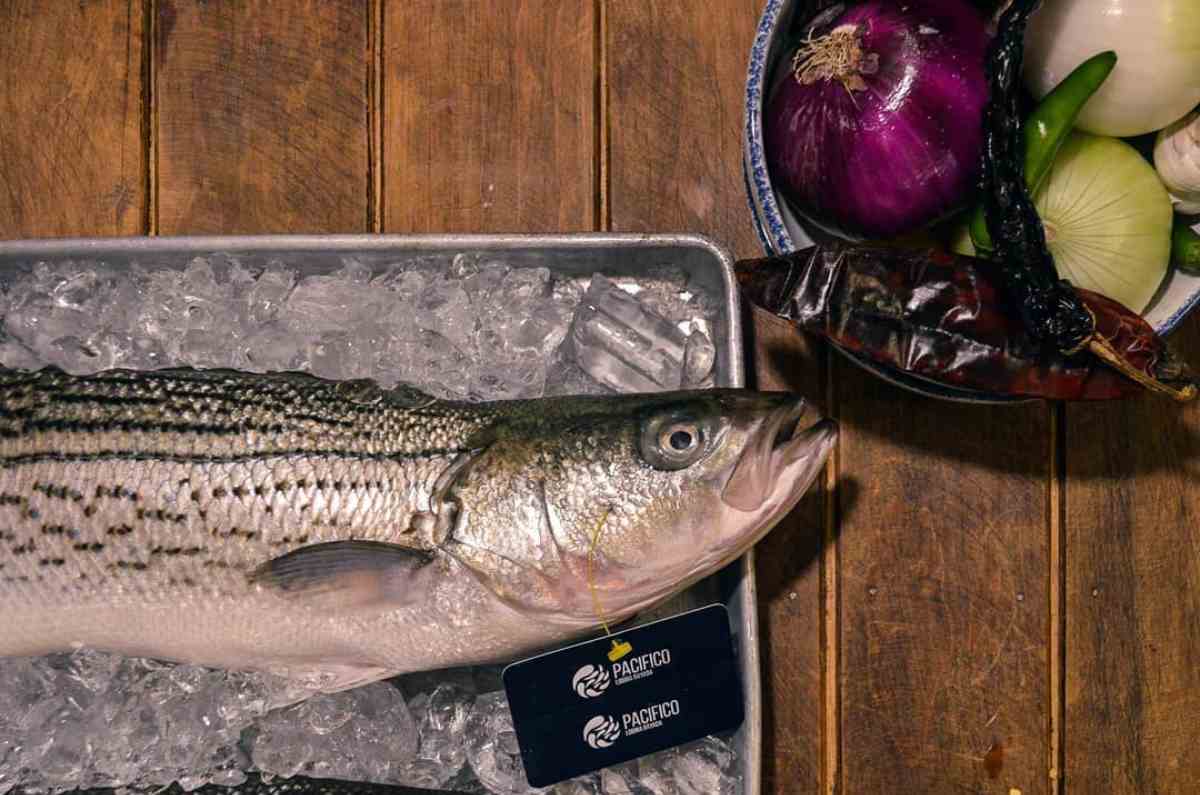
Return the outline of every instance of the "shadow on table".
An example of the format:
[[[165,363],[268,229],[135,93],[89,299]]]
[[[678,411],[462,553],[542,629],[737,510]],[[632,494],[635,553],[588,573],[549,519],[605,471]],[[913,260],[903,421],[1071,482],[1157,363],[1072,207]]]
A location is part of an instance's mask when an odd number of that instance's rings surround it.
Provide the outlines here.
[[[1043,401],[1006,405],[965,404],[932,399],[903,390],[835,357],[834,366],[835,414],[841,427],[841,472],[855,472],[860,449],[878,462],[880,455],[899,461],[919,460],[925,477],[937,477],[940,468],[952,480],[968,467],[1038,478],[1046,475],[1054,440],[1051,435],[1056,413],[1059,426],[1058,457],[1068,463],[1072,478],[1121,478],[1164,471],[1200,475],[1200,402],[1184,404],[1149,394],[1120,401],[1057,404]],[[763,352],[775,372],[787,374],[797,354],[793,348],[770,346]],[[811,391],[811,384],[800,388],[788,383],[797,392]]]

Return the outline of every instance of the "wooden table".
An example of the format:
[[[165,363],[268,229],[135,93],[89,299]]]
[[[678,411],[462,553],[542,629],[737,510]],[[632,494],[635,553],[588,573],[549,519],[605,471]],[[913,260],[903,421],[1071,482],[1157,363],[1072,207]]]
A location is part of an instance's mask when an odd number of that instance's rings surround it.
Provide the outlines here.
[[[313,0],[309,2],[2,0],[0,9],[0,232],[4,237],[205,233],[686,231],[710,234],[740,256],[757,254],[740,172],[743,71],[761,0]],[[841,421],[842,437],[825,485],[758,549],[767,711],[764,789],[792,793],[1180,793],[1200,791],[1200,513],[1200,409],[1148,398],[1118,405],[979,408],[930,402],[899,392],[761,319],[754,324],[753,361],[760,386],[798,389]],[[1174,338],[1200,366],[1200,316]]]

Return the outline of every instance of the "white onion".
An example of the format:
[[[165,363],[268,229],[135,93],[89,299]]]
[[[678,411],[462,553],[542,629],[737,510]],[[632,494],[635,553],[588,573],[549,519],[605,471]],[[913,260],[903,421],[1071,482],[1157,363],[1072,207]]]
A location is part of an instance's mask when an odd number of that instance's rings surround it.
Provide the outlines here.
[[[1029,89],[1039,100],[1084,60],[1110,48],[1118,53],[1118,62],[1113,72],[1081,111],[1076,127],[1097,134],[1124,137],[1156,131],[1184,116],[1200,102],[1200,0],[1048,0],[1030,20],[1026,38],[1024,81]]]
[[[1076,286],[1098,292],[1140,314],[1157,291],[1168,269],[1173,215],[1170,199],[1154,169],[1133,147],[1121,140],[1075,132],[1064,143],[1034,200],[1045,227],[1047,242],[1060,275]]]
[[[1164,129],[1158,135],[1154,150],[1155,167],[1172,197],[1177,212],[1187,215],[1200,214],[1200,112],[1193,113]]]

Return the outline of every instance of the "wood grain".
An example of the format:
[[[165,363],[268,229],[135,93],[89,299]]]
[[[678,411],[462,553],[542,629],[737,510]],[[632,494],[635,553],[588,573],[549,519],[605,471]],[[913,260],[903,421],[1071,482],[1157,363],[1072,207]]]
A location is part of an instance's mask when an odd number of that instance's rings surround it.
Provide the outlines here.
[[[594,0],[414,0],[385,4],[383,24],[383,226],[389,232],[566,232],[591,230],[596,224],[597,142],[595,86],[597,55]]]
[[[1180,406],[1160,398],[1146,397],[1119,404],[1069,407],[1066,422],[1066,631],[1066,793],[1124,794],[1200,792],[1200,634],[1200,404]],[[1200,317],[1192,316],[1170,341],[1194,365],[1200,364]]]
[[[331,232],[369,229],[368,151],[370,142],[368,81],[371,64],[368,36],[370,8],[363,0],[228,1],[160,0],[157,4],[154,59],[158,189],[157,198],[158,230],[164,233]]]
[[[0,233],[5,238],[136,234],[144,229],[147,192],[142,127],[143,12],[141,2],[76,3],[12,2],[0,2],[0,30],[4,31],[0,76]]]
[[[747,206],[741,167],[741,139],[746,62],[762,3],[757,0],[729,0],[703,14],[690,4],[661,0],[608,0],[607,73],[611,221],[613,229],[631,231],[683,231],[712,235],[739,257],[761,254]]]
[[[1049,410],[1046,406],[989,408],[934,402],[902,392],[839,360],[835,371],[842,432],[839,470],[842,747],[841,792],[982,793],[1048,793],[1048,598]]]
[[[608,184],[604,185],[612,230],[621,231],[680,231],[709,234],[739,257],[761,254],[746,204],[740,164],[745,64],[761,4],[755,1],[731,2],[698,15],[694,6],[661,0],[612,0],[605,4],[605,61],[607,168]],[[820,788],[822,769],[821,558],[825,507],[824,490],[818,485],[757,549],[764,707],[763,787],[765,792],[814,792]],[[811,347],[787,326],[747,315],[745,324],[752,380],[763,389],[792,389],[817,402],[817,411],[826,411],[819,347]]]
[[[833,546],[826,534],[830,496],[824,482],[818,482],[790,515],[771,531],[755,550],[761,644],[764,709],[763,786],[766,793],[813,793],[826,790],[837,764],[836,751],[836,711],[826,690],[830,666],[836,666],[836,649],[831,655],[826,619],[836,619],[829,594],[822,588],[836,570]],[[825,391],[824,346],[797,334],[791,326],[756,310],[750,327],[756,389],[787,390],[806,396],[813,404],[814,414],[831,415]]]

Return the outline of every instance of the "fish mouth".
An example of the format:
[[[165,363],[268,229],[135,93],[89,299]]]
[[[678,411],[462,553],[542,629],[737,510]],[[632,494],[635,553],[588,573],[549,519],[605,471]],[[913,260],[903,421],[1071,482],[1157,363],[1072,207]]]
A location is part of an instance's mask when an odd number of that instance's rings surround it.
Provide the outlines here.
[[[773,517],[779,513],[779,506],[770,503],[784,501],[789,509],[807,489],[816,473],[823,465],[836,438],[837,426],[831,419],[821,419],[801,431],[801,423],[807,412],[807,402],[799,398],[792,398],[768,414],[752,434],[722,491],[722,500],[730,507],[743,512],[765,512]]]
[[[767,436],[772,439],[771,446],[772,452],[779,451],[795,439],[800,422],[807,411],[807,405],[802,399],[789,406],[785,406],[776,411],[770,421]]]

